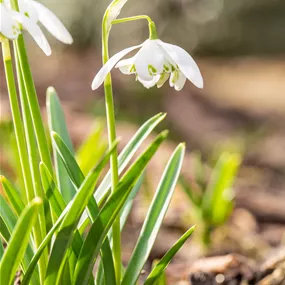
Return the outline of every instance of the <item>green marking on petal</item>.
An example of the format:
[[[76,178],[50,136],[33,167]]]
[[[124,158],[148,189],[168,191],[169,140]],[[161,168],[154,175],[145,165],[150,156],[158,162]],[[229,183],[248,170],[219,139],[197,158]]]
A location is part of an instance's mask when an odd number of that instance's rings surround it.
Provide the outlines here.
[[[179,71],[175,70],[173,73],[172,82],[174,84],[178,81],[179,77]]]
[[[160,76],[160,78],[158,82],[157,83],[157,87],[159,88],[163,86],[164,84],[168,79],[170,75],[169,73],[162,73]]]
[[[165,63],[164,65],[164,70],[165,72],[169,72],[170,70],[169,65],[168,67]]]
[[[29,13],[27,12],[25,12],[24,15],[28,17],[29,17]]]
[[[130,69],[129,71],[132,72],[136,72],[136,68],[134,64],[133,64]]]
[[[148,70],[150,75],[152,76],[157,74],[157,70],[154,66],[150,65],[148,65]]]

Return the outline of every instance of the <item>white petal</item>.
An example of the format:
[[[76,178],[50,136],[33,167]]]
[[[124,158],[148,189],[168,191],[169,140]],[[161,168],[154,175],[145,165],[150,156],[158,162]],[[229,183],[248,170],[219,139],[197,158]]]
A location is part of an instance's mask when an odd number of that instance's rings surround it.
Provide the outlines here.
[[[141,78],[139,76],[137,77],[138,81],[142,83],[144,87],[148,89],[156,85],[160,78],[160,75],[158,75],[154,76],[151,80],[148,81]]]
[[[72,37],[68,31],[62,23],[53,12],[52,12],[40,3],[30,0],[32,1],[30,1],[35,8],[38,14],[39,20],[52,35],[60,41],[66,44],[72,44],[73,41]]]
[[[199,88],[203,88],[203,79],[199,69],[197,65],[193,59],[186,51],[179,47],[174,45],[165,43],[160,40],[156,40],[165,51],[173,60],[178,66],[182,73],[195,85]]]
[[[137,56],[132,57],[127,59],[125,59],[121,60],[117,63],[115,67],[117,68],[129,65],[133,65],[135,60],[135,57]]]
[[[31,35],[39,46],[44,52],[48,57],[51,53],[51,49],[49,44],[46,38],[41,30],[37,24],[33,21],[27,17],[19,13],[15,12],[13,12],[13,18],[22,24],[24,27]]]
[[[35,7],[32,2],[33,1],[27,0],[18,0],[19,8],[20,13],[24,15],[29,17],[32,20],[37,23],[39,19],[39,16],[37,11]]]
[[[135,69],[134,64],[135,57],[133,57],[131,58],[122,60],[117,63],[115,67],[120,69],[120,70],[123,74],[130,75],[128,74],[133,74],[135,73]]]
[[[153,75],[160,74],[163,70],[163,66],[165,62],[165,59],[164,52],[161,48],[156,42],[156,40],[147,40],[144,44],[143,46],[136,56],[135,63],[136,71],[139,77],[144,80],[148,81],[152,80],[153,76]]]
[[[139,45],[127,48],[119,52],[110,58],[106,64],[102,67],[95,77],[92,83],[92,89],[94,90],[96,89],[104,82],[105,78],[107,75],[109,73],[119,60],[132,51],[136,49],[141,47],[144,44],[141,44]]]
[[[7,38],[12,40],[17,38],[17,37],[20,32],[18,25],[18,23],[12,18],[11,13],[6,7],[3,3],[0,3],[0,33],[6,37]]]
[[[179,74],[178,78],[175,83],[174,87],[176,91],[178,91],[182,90],[182,89],[184,86],[186,82],[186,76],[180,72],[179,73]]]

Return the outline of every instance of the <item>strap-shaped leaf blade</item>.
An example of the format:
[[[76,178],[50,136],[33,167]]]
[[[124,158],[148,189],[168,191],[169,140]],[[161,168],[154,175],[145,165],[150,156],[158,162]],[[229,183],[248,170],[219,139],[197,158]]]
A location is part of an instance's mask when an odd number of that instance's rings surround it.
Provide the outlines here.
[[[48,121],[50,132],[57,132],[63,140],[67,146],[69,148],[70,152],[74,154],[72,143],[68,132],[65,120],[65,116],[59,99],[55,90],[52,86],[47,89],[47,99],[46,103],[47,107]],[[69,202],[73,197],[75,195],[75,191],[74,187],[70,181],[65,168],[58,153],[53,148],[54,152],[54,158],[55,166],[57,181],[59,189],[63,196],[65,200],[65,202]]]
[[[151,118],[142,125],[129,142],[124,148],[118,157],[119,175],[123,172],[128,164],[131,160],[136,152],[144,141],[159,123],[166,117],[166,113],[159,113]],[[109,171],[106,175],[101,183],[95,193],[95,197],[96,201],[100,201],[106,194],[111,185],[111,172]]]
[[[232,187],[241,161],[239,154],[222,153],[219,158],[213,171],[211,175],[209,183],[204,196],[202,206],[204,214],[205,219],[214,225],[218,225],[223,223],[227,217],[233,204],[233,199],[234,195]]]
[[[0,180],[2,184],[3,188],[4,191],[9,202],[15,213],[19,216],[23,210],[25,206],[21,199],[19,194],[18,192],[13,185],[6,177],[2,176],[0,176]]]
[[[124,170],[133,157],[136,152],[144,141],[158,124],[166,117],[166,113],[159,113],[148,120],[142,125],[129,142],[124,148],[118,157],[119,176]],[[111,183],[111,171],[108,171],[104,178],[97,189],[94,196],[97,202],[101,201],[110,193]],[[83,214],[82,219],[80,222],[80,227],[86,223],[87,215]]]
[[[128,265],[122,281],[122,285],[133,285],[135,284],[148,257],[153,245],[158,232],[168,208],[180,173],[185,152],[185,144],[180,144],[174,152],[167,165],[163,174],[157,190],[149,209],[138,240]]]
[[[67,171],[69,173],[72,180],[76,187],[80,187],[83,182],[85,178],[80,168],[75,159],[69,151],[67,147],[59,136],[55,133],[53,133],[54,144],[56,145],[57,150],[63,161]],[[107,238],[102,245],[102,259],[104,266],[104,270],[106,273],[106,280],[110,284],[115,283],[115,271],[111,251],[111,247]],[[99,208],[96,202],[94,197],[92,196],[89,201],[87,206],[89,218],[93,223],[97,217],[99,213]]]
[[[120,221],[121,231],[122,231],[129,215],[131,211],[133,204],[135,198],[142,185],[144,177],[144,173],[143,173],[136,183],[131,192],[128,198],[121,211],[120,216]],[[111,284],[111,283],[104,282],[104,280],[103,276],[108,276],[108,272],[105,272],[105,270],[103,270],[102,261],[101,259],[100,261],[96,275],[96,285]],[[111,232],[110,231],[109,233],[110,241],[112,237]],[[122,267],[123,269],[123,264]]]
[[[107,141],[105,137],[104,136],[104,126],[102,122],[98,121],[96,121],[96,125],[94,126],[92,131],[89,135],[80,146],[80,147],[77,151],[76,155],[76,159],[84,175],[87,175],[92,168],[96,165],[104,154],[107,148]],[[94,146],[96,146],[96,150],[94,150]],[[92,156],[89,154],[92,153]]]
[[[172,259],[184,244],[192,234],[195,230],[195,226],[193,226],[185,233],[183,235],[167,252],[158,263],[154,267],[144,283],[144,285],[150,285],[154,284],[165,270],[171,261]]]
[[[106,237],[109,230],[120,212],[126,201],[134,185],[137,181],[150,160],[156,152],[160,145],[165,139],[167,136],[167,132],[162,132],[150,145],[144,153],[138,158],[121,179],[116,189],[112,195],[108,200],[100,212],[100,214],[91,227],[83,246],[75,269],[73,285],[86,285],[91,275],[95,260],[99,253],[103,241]]]
[[[31,232],[34,224],[36,220],[39,209],[42,204],[42,200],[36,197],[25,209],[21,215],[18,221],[12,234],[5,252],[0,264],[0,269],[1,283],[9,285],[12,284],[17,270],[19,267],[28,245]]]
[[[72,200],[67,206],[62,213],[56,222],[47,234],[46,236],[38,248],[29,265],[26,272],[25,272],[21,285],[29,285],[31,277],[36,267],[38,261],[47,245],[48,245],[57,229],[58,229],[67,213],[70,209],[74,201]]]
[[[44,285],[51,285],[58,284],[63,269],[64,263],[66,257],[67,251],[71,243],[73,237],[73,233],[78,223],[79,219],[93,194],[95,186],[103,169],[109,160],[110,154],[114,151],[114,147],[117,145],[117,141],[108,153],[94,170],[86,177],[79,190],[74,197],[73,202],[69,210],[63,220],[61,224],[55,241],[53,245],[50,257],[45,280]]]
[[[42,162],[40,164],[40,174],[43,188],[46,196],[49,202],[50,207],[53,220],[54,224],[58,218],[59,217],[66,206],[66,204],[54,180],[46,165]]]
[[[18,217],[12,210],[4,198],[0,194],[0,206],[1,204],[0,211],[0,234],[6,243],[8,243],[15,228],[17,221]],[[33,252],[32,248],[29,244],[28,247],[24,256],[22,263],[22,269],[24,273],[25,271],[33,257]],[[38,272],[34,272],[33,278],[31,284],[36,284],[40,281],[39,280]]]

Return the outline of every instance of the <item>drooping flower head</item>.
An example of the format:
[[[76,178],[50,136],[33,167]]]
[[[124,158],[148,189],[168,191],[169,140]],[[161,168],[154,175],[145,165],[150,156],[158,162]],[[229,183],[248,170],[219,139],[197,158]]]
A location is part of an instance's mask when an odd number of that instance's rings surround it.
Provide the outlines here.
[[[50,33],[55,37],[62,42],[68,44],[72,44],[73,40],[70,34],[58,18],[49,10],[44,6],[36,1],[30,0],[19,0],[19,4],[20,12],[17,12],[11,9],[10,0],[4,0],[4,2],[0,3],[0,11],[1,15],[0,22],[0,33],[5,37],[11,40],[16,39],[21,32],[20,24],[29,32],[39,46],[45,53],[47,55],[51,55],[51,50],[46,38],[37,23],[41,22]]]
[[[5,37],[9,39],[16,39],[20,33],[19,25],[15,19],[14,19],[10,10],[8,10],[8,9],[4,3],[0,3],[0,33]]]
[[[184,50],[178,46],[166,43],[158,39],[149,39],[140,45],[131,47],[123,50],[111,57],[107,63],[103,66],[94,79],[92,85],[93,90],[98,88],[103,82],[108,73],[110,72],[113,67],[119,68],[123,74],[135,74],[137,80],[143,84],[145,88],[150,88],[156,85],[159,89],[169,78],[170,86],[175,88],[178,91],[182,89],[185,84],[186,79],[190,80],[193,84],[199,88],[203,88],[203,80],[199,68],[191,56]],[[127,59],[121,60],[125,55],[138,48],[140,48],[136,55]]]

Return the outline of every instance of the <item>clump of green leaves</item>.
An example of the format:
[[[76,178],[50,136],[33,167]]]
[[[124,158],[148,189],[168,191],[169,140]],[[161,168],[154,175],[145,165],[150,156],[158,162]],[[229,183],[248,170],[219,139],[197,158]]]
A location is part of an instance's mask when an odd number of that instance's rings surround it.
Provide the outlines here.
[[[76,152],[70,138],[61,104],[54,89],[49,87],[47,94],[47,107],[49,132],[47,136],[41,113],[23,36],[21,32],[13,41],[14,59],[12,55],[10,38],[1,37],[1,44],[15,137],[15,157],[18,170],[14,171],[18,177],[13,181],[2,175],[1,180],[3,191],[0,196],[0,236],[4,242],[0,242],[0,268],[1,284],[9,285],[13,284],[16,272],[21,270],[21,285],[93,285],[135,285],[147,260],[170,203],[181,169],[185,151],[185,144],[179,144],[168,161],[150,206],[134,249],[127,266],[122,266],[121,232],[133,205],[133,201],[141,186],[144,171],[148,164],[168,135],[168,131],[162,131],[134,161],[133,157],[156,126],[164,119],[165,114],[160,113],[144,123],[118,156],[117,148],[116,127],[111,76],[106,77],[104,84],[108,134],[108,151],[102,140],[100,127]],[[145,284],[151,285],[161,280],[167,266],[173,257],[191,235],[194,228],[188,230],[154,267],[146,279]],[[103,18],[102,29],[103,63],[108,62],[108,40],[111,27],[127,0],[113,0],[107,9]],[[11,0],[12,15],[19,15],[19,5],[18,0]],[[38,40],[49,54],[48,45],[37,29]],[[102,173],[110,162],[110,169],[104,177]],[[8,15],[5,24],[14,24]],[[138,16],[131,19],[149,19],[147,16]],[[94,266],[98,260],[98,266],[95,273]],[[34,23],[28,22],[31,30]],[[58,22],[53,15],[52,22]],[[152,31],[155,25],[151,20]],[[14,75],[14,69],[17,74],[17,81]],[[51,138],[51,147],[47,138]],[[128,20],[122,18],[119,22]]]
[[[195,160],[195,174],[194,181],[190,183],[183,177],[179,180],[193,207],[195,217],[197,218],[199,223],[203,224],[203,235],[201,239],[207,247],[211,241],[211,232],[216,228],[224,224],[232,213],[234,202],[234,192],[233,187],[240,164],[241,160],[240,155],[236,153],[222,152],[218,158],[209,178],[207,178],[206,169],[201,160],[201,156],[196,153]]]
[[[60,102],[54,90],[49,88],[47,99],[49,121],[54,155],[54,164],[55,176],[41,160],[39,164],[39,170],[44,197],[44,201],[37,198],[27,204],[12,182],[5,177],[1,176],[2,185],[5,195],[0,197],[1,201],[0,222],[1,222],[0,233],[8,248],[4,250],[2,242],[0,253],[0,272],[3,284],[12,284],[17,270],[21,267],[22,277],[22,284],[116,284],[114,266],[112,255],[110,228],[117,217],[121,218],[122,230],[130,211],[135,197],[142,183],[143,172],[148,163],[167,136],[167,131],[160,133],[135,162],[129,166],[129,163],[141,145],[151,132],[164,118],[166,114],[158,114],[146,122],[138,131],[119,155],[119,166],[120,178],[116,192],[110,193],[111,176],[109,171],[98,185],[98,181],[101,173],[108,162],[114,148],[102,155],[101,143],[96,144],[84,143],[89,152],[89,156],[85,156],[87,151],[81,147],[79,153],[75,152],[68,134]],[[147,260],[164,217],[168,208],[181,168],[185,150],[184,144],[180,144],[175,150],[166,167],[151,204],[131,258],[122,276],[121,284],[127,285],[136,283],[141,271]],[[157,264],[146,279],[145,284],[154,284],[163,273],[172,258],[190,236],[195,228],[191,227],[181,238],[165,255]],[[45,204],[46,235],[38,248],[34,247],[34,228],[42,202]],[[82,165],[89,165],[93,158],[94,165],[86,176],[77,161],[78,156]],[[42,277],[37,262],[44,257],[46,252],[46,268]],[[98,271],[93,275],[93,269],[96,259],[100,260]],[[98,164],[98,156],[102,157]]]

